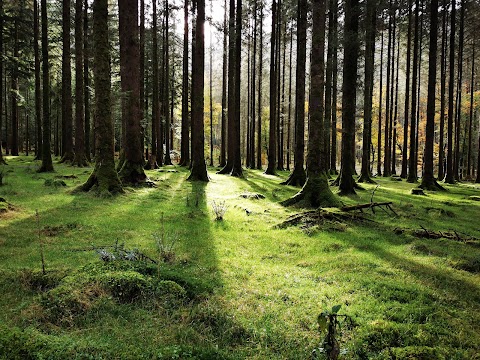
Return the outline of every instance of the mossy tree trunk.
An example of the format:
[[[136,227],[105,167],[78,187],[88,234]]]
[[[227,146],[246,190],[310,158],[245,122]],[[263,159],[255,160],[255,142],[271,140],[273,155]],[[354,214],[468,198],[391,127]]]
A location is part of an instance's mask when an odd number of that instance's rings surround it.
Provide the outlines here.
[[[158,58],[157,21],[157,0],[153,0],[152,21],[152,65],[153,69],[152,100],[152,108],[151,131],[151,152],[149,161],[146,167],[149,169],[154,169],[158,168],[157,159],[157,145],[159,122],[159,100],[158,96],[159,90]]]
[[[188,95],[189,84],[188,75],[188,51],[189,47],[188,42],[188,34],[189,30],[188,25],[188,0],[185,0],[184,7],[184,19],[183,54],[182,87],[182,102],[181,125],[181,155],[180,166],[189,166],[190,164],[189,128]],[[225,142],[223,127],[225,125],[223,119],[226,106],[222,105],[222,150]],[[224,64],[224,70],[226,65]],[[223,102],[223,95],[222,100]]]
[[[342,137],[342,168],[339,187],[342,195],[355,193],[355,182],[353,178],[354,172],[355,122],[356,96],[357,63],[359,50],[358,35],[358,24],[359,4],[359,0],[345,0],[345,19],[344,52],[343,83],[342,90],[343,94],[342,105],[342,126],[343,130]]]
[[[303,186],[306,180],[306,173],[304,168],[305,136],[305,83],[306,61],[306,39],[307,17],[307,0],[299,0],[297,10],[297,56],[296,79],[295,106],[295,133],[294,156],[294,168],[288,179],[283,183],[284,185]]]
[[[42,35],[42,56],[43,100],[43,111],[42,154],[42,163],[40,167],[37,171],[40,172],[49,172],[54,171],[51,153],[51,129],[50,108],[49,67],[48,38],[47,0],[41,0],[41,13]]]
[[[205,12],[205,0],[196,0],[197,14],[195,28],[195,50],[193,55],[195,64],[192,74],[192,163],[191,172],[187,180],[209,182],[206,165],[204,151],[204,78],[204,34]]]
[[[41,120],[42,116],[41,111],[41,80],[40,65],[39,42],[39,10],[38,1],[34,0],[34,56],[35,78],[35,113],[36,133],[35,156],[35,160],[41,160],[42,138],[42,131]],[[0,45],[0,54],[3,51]],[[0,28],[4,28],[2,24],[0,24]],[[2,78],[0,69],[0,79]],[[1,89],[0,92],[0,100],[1,98]]]
[[[0,0],[0,54],[3,54],[3,0]],[[3,110],[3,87],[0,83],[0,117],[2,116]],[[2,127],[0,126],[0,164],[6,164],[5,160],[3,156],[2,149],[1,133]],[[0,56],[0,82],[2,81],[3,77],[3,56]],[[1,118],[0,120],[0,124],[1,126]],[[35,4],[36,6],[36,2],[35,0]],[[37,7],[34,8],[37,9]],[[38,148],[37,151],[38,153]]]
[[[123,192],[122,185],[115,169],[114,154],[114,128],[111,113],[111,78],[109,42],[108,35],[108,0],[95,0],[93,4],[93,30],[94,52],[94,72],[95,94],[95,111],[96,145],[95,168],[85,184],[79,188],[84,191],[95,190],[102,196]]]
[[[82,167],[87,165],[87,159],[85,153],[85,123],[84,100],[84,82],[83,65],[84,58],[83,45],[83,0],[76,0],[75,5],[75,123],[76,127],[75,132],[75,156],[73,161],[73,165]]]
[[[92,161],[91,160],[91,153],[92,153],[90,137],[91,132],[90,101],[90,86],[89,63],[89,55],[90,53],[88,39],[89,35],[88,14],[88,0],[84,0],[84,13],[83,24],[84,34],[83,38],[84,42],[84,68],[83,72],[84,78],[84,103],[85,125],[85,132],[84,130],[85,138],[85,155],[88,162]]]
[[[437,48],[438,4],[438,0],[432,0],[430,3],[430,34],[429,57],[429,65],[427,105],[427,115],[425,133],[425,142],[424,159],[422,180],[419,187],[428,190],[438,190],[443,189],[436,181],[434,177],[434,148],[435,126],[434,122],[435,118],[435,98],[437,67],[436,61],[437,59]]]
[[[71,57],[70,42],[71,8],[70,1],[63,1],[62,24],[62,43],[63,47],[62,54],[62,145],[63,155],[60,163],[73,162],[74,158],[73,141],[73,128],[72,105],[72,90]]]
[[[408,0],[408,17],[407,40],[406,67],[405,87],[404,122],[403,130],[404,130],[403,136],[402,157],[402,163],[401,178],[406,178],[408,171],[408,148],[408,123],[409,113],[410,91],[410,85],[411,53],[411,44],[412,22],[412,7],[413,3],[412,0]]]
[[[325,27],[325,0],[313,0],[313,7],[312,51],[311,74],[311,90],[309,108],[310,117],[309,124],[309,139],[307,159],[307,178],[302,190],[293,197],[283,202],[284,205],[298,205],[308,207],[332,207],[339,206],[340,202],[332,192],[328,183],[327,174],[329,162],[327,158],[325,148],[322,144],[325,136],[325,129],[324,106],[323,102],[325,85],[324,80],[324,73]]]
[[[125,184],[136,184],[144,182],[146,178],[143,168],[143,155],[140,104],[140,56],[138,18],[138,2],[129,0],[119,0],[119,26],[120,32],[119,37],[125,39],[120,44],[120,54],[125,60],[120,62],[123,67],[121,74],[122,88],[125,92],[125,117],[123,120],[125,124],[125,160],[120,169],[119,174],[120,180]]]

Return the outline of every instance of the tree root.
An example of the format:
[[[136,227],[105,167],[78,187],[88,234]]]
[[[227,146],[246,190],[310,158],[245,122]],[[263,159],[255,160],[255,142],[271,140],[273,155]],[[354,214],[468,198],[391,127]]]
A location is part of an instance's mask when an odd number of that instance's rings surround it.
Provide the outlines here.
[[[283,185],[298,186],[302,186],[305,184],[306,180],[306,173],[303,167],[299,170],[295,168],[291,174],[289,175],[288,179],[281,183],[279,184]]]
[[[395,228],[393,233],[398,234],[409,233],[414,236],[419,238],[434,239],[440,239],[442,238],[456,241],[475,246],[480,246],[480,239],[476,238],[472,236],[460,233],[454,230],[445,232],[439,231],[435,231],[427,229],[421,225],[421,229],[405,229]]]
[[[314,210],[296,214],[291,216],[286,220],[280,224],[276,225],[276,228],[286,228],[291,226],[295,226],[299,224],[307,224],[311,226],[321,224],[327,221],[333,221],[341,223],[346,222],[356,222],[373,221],[366,218],[361,215],[355,213],[353,214],[339,211],[335,211],[323,209],[318,209]]]
[[[394,203],[390,202],[386,202],[378,203],[370,202],[372,203],[354,205],[352,206],[345,206],[341,208],[342,211],[347,212],[353,211],[360,210],[362,213],[364,209],[370,209],[375,215],[375,208],[378,207],[384,211],[388,213],[387,209],[392,213],[397,216],[398,215],[393,209],[391,206]]]

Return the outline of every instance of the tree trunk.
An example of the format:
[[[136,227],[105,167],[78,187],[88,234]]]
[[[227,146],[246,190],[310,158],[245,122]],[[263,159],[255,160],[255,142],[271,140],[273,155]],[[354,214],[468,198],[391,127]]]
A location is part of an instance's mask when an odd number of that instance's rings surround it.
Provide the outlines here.
[[[163,99],[165,111],[164,110],[165,122],[164,130],[165,140],[165,150],[164,165],[172,165],[170,154],[171,140],[170,134],[171,126],[171,121],[169,108],[170,86],[170,70],[169,31],[169,11],[170,13],[168,0],[166,0],[165,7],[165,41],[164,45],[165,59],[164,68],[165,72],[164,87],[165,85],[164,100]]]
[[[121,71],[122,88],[125,93],[126,98],[125,117],[125,142],[124,146],[125,154],[125,162],[120,166],[119,177],[124,184],[136,184],[144,182],[146,178],[143,168],[143,151],[141,138],[140,99],[140,59],[138,17],[138,2],[129,0],[119,0],[119,37],[124,38],[124,42],[120,42],[120,56],[126,60],[119,62],[125,66]]]
[[[89,64],[89,60],[90,52],[88,38],[88,0],[84,0],[84,18],[83,22],[84,30],[84,91],[84,102],[85,124],[85,153],[87,161],[90,162],[92,152],[91,143],[90,138],[91,140],[90,99],[90,85]]]
[[[381,176],[382,172],[381,170],[382,166],[382,156],[381,158],[382,150],[381,144],[382,142],[382,114],[383,106],[382,108],[383,92],[383,64],[384,42],[384,33],[382,28],[381,35],[381,44],[380,67],[380,71],[379,102],[378,125],[377,150],[377,176]]]
[[[472,146],[473,124],[474,103],[475,73],[475,40],[472,43],[472,63],[471,65],[472,69],[471,73],[470,96],[469,116],[468,131],[468,148],[467,159],[466,174],[467,180],[470,180],[473,173],[472,170]]]
[[[297,15],[297,52],[296,81],[295,104],[295,131],[294,164],[294,168],[288,179],[282,184],[296,186],[304,186],[306,179],[306,172],[304,168],[305,136],[305,92],[306,54],[306,40],[307,18],[307,4],[306,0],[298,0]]]
[[[1,123],[2,123],[1,119],[3,111],[3,87],[1,83],[3,79],[3,20],[3,16],[0,16],[0,164],[6,165],[6,162],[3,156],[2,149],[2,128]],[[37,74],[38,48],[38,27],[36,27],[37,31],[36,32],[37,35],[36,40],[36,51],[37,49],[35,60],[36,58],[36,76]],[[38,25],[38,7],[36,1],[34,3],[35,8],[36,20],[37,20],[36,24]],[[0,14],[3,14],[3,0],[0,0]],[[38,95],[36,93],[36,102]],[[36,150],[38,155],[38,147]],[[39,118],[36,119],[39,121]]]
[[[241,95],[240,83],[241,75],[241,43],[242,21],[242,0],[237,0],[236,9],[236,20],[235,43],[235,78],[234,82],[235,86],[235,101],[234,105],[235,113],[235,122],[233,139],[234,149],[234,154],[233,167],[231,173],[232,176],[238,177],[242,177],[243,173],[241,161],[240,130],[240,105]]]
[[[446,73],[446,52],[447,48],[446,44],[447,40],[447,0],[443,0],[442,9],[442,34],[441,57],[441,72],[440,76],[441,82],[440,93],[441,91],[440,100],[440,117],[439,140],[439,152],[438,175],[438,179],[441,180],[445,177],[445,169],[444,162],[445,158],[444,143],[445,112],[445,103],[446,81],[447,74]]]
[[[213,47],[212,32],[212,28],[210,25],[210,31],[209,38],[210,36],[209,63],[209,99],[210,121],[210,166],[214,167],[213,152],[214,154],[213,143],[213,63]],[[213,12],[212,0],[210,0],[210,13],[212,16]]]
[[[447,132],[447,160],[446,173],[444,181],[447,183],[451,184],[455,183],[453,164],[453,154],[454,146],[453,142],[454,122],[453,118],[454,116],[454,84],[455,80],[454,76],[455,72],[455,19],[455,0],[451,0],[452,8],[451,12],[450,37],[449,70],[449,87],[448,94],[449,98],[448,109]]]
[[[188,75],[188,51],[189,47],[188,42],[188,35],[189,31],[188,24],[188,0],[185,0],[184,9],[184,19],[183,54],[182,89],[182,109],[181,132],[181,155],[180,166],[190,166],[189,126],[188,95],[189,82]],[[222,142],[223,140],[223,133],[222,135]]]
[[[94,0],[93,9],[94,74],[95,94],[95,111],[96,145],[95,168],[85,184],[79,188],[83,191],[95,190],[99,196],[109,196],[123,191],[121,183],[115,170],[114,153],[114,134],[113,121],[111,113],[111,98],[110,55],[108,33],[108,0]]]
[[[157,159],[157,140],[160,135],[156,133],[159,127],[159,100],[158,96],[159,78],[158,73],[159,69],[158,62],[158,44],[157,35],[158,31],[157,20],[157,0],[153,0],[152,29],[152,68],[153,66],[152,103],[151,138],[151,151],[149,163],[146,168],[154,169],[158,168]]]
[[[42,143],[42,163],[40,167],[37,171],[40,172],[51,172],[54,170],[52,160],[50,148],[51,148],[51,131],[50,108],[50,98],[49,94],[50,90],[49,83],[49,70],[48,37],[48,33],[47,0],[41,0],[42,46],[42,66],[43,88],[43,130],[42,137],[43,135]]]
[[[193,54],[195,65],[192,74],[192,163],[192,167],[188,180],[208,182],[208,177],[204,153],[204,124],[203,120],[204,104],[204,40],[205,4],[205,0],[196,0],[197,11],[197,15],[195,27],[195,50]]]
[[[146,127],[144,126],[145,116],[146,112],[144,111],[145,95],[145,0],[140,0],[140,26],[139,30],[140,52],[140,86],[139,107],[140,111],[141,131],[141,141],[142,155],[145,147],[145,135]],[[142,156],[142,162],[145,163],[145,159],[149,157]]]
[[[391,92],[391,74],[393,71],[392,67],[393,63],[392,60],[394,57],[392,54],[392,43],[394,43],[393,26],[392,4],[392,0],[389,0],[389,11],[388,34],[387,57],[387,66],[386,99],[385,124],[384,145],[384,149],[383,176],[387,177],[391,175],[390,156],[390,151],[389,136],[390,132],[391,112],[390,110],[391,106],[390,100]]]
[[[75,5],[75,154],[73,162],[73,165],[82,167],[87,165],[87,159],[85,153],[85,125],[84,102],[84,87],[83,60],[84,56],[83,49],[84,44],[83,41],[83,0],[76,0]]]
[[[442,189],[436,181],[434,177],[434,160],[435,116],[435,99],[437,67],[437,49],[438,5],[438,0],[432,0],[430,3],[430,33],[429,56],[428,94],[427,103],[427,115],[425,133],[425,147],[422,180],[419,187],[423,189],[432,190]]]
[[[290,29],[290,39],[289,62],[289,69],[288,102],[288,109],[287,132],[287,142],[286,146],[287,154],[286,158],[287,164],[286,170],[290,171],[291,157],[291,120],[292,98],[292,70],[293,66],[292,62],[293,48],[293,25]],[[327,132],[328,144],[330,144],[329,138],[329,134]],[[328,153],[329,155],[329,148]],[[331,98],[330,101],[331,104]]]
[[[262,96],[263,90],[262,88],[263,70],[263,11],[264,5],[262,0],[260,10],[260,25],[259,50],[259,74],[258,97],[258,116],[257,139],[257,169],[262,169],[262,109]]]
[[[464,41],[464,29],[465,7],[465,0],[461,0],[460,17],[459,39],[458,56],[458,69],[457,92],[456,112],[455,117],[455,133],[454,156],[453,171],[455,180],[458,181],[460,180],[460,163],[461,159],[460,148],[461,119],[462,105],[462,93],[463,71],[463,63]]]
[[[337,128],[336,130],[337,122],[337,99],[338,65],[337,53],[338,49],[338,0],[334,0],[332,10],[334,15],[333,20],[332,28],[333,34],[333,59],[332,92],[332,131],[331,152],[330,173],[338,174],[337,173],[336,167],[337,163]]]
[[[396,69],[395,90],[395,98],[394,111],[392,131],[393,132],[392,139],[392,145],[391,143],[392,151],[392,158],[391,163],[392,167],[391,171],[392,175],[396,175],[396,169],[397,157],[396,153],[397,139],[397,134],[398,112],[398,105],[399,85],[400,51],[400,37],[398,37],[397,46],[397,55],[396,61],[397,65]]]
[[[357,182],[363,182],[374,183],[370,176],[370,158],[371,136],[372,112],[372,108],[374,64],[376,29],[377,16],[376,15],[376,3],[372,0],[368,0],[366,6],[367,5],[365,23],[366,28],[365,37],[366,41],[365,50],[365,78],[364,101],[364,116],[363,139],[362,165],[360,178]]]
[[[325,137],[324,119],[324,95],[325,83],[324,74],[325,26],[325,0],[313,0],[313,18],[312,40],[311,75],[311,88],[309,106],[309,139],[307,161],[307,178],[302,190],[293,197],[283,202],[284,205],[288,205],[299,204],[306,207],[326,207],[339,206],[340,202],[333,194],[329,186],[327,178],[328,159],[326,158],[325,147],[321,145]]]
[[[257,4],[257,0],[254,0],[254,8],[253,10],[254,14],[253,37],[253,48],[251,84],[251,97],[250,95],[251,103],[251,110],[250,141],[250,156],[249,163],[251,168],[255,168],[255,138],[256,116],[256,71],[257,37],[257,15],[258,9]]]
[[[343,83],[342,90],[343,94],[342,105],[342,168],[339,188],[342,195],[355,193],[355,182],[353,178],[354,170],[354,162],[352,158],[354,153],[355,141],[355,125],[356,93],[357,63],[359,50],[358,37],[358,22],[359,4],[358,0],[345,0],[345,24],[344,47],[344,58]]]
[[[35,155],[35,160],[41,160],[42,139],[41,112],[41,81],[40,66],[39,41],[39,10],[38,1],[34,0],[34,47],[35,69],[35,116],[36,132]],[[2,52],[1,45],[0,47],[0,55]],[[0,23],[0,28],[4,27]],[[2,77],[0,73],[0,80]],[[0,98],[1,100],[1,93]],[[0,146],[1,149],[1,143]]]
[[[13,61],[11,79],[11,125],[12,129],[11,154],[13,156],[19,156],[19,118],[18,101],[17,97],[19,92],[18,77],[18,65],[17,61]],[[17,59],[19,56],[19,48],[18,25],[18,21],[16,16],[14,22],[14,44],[13,57]]]
[[[417,86],[418,64],[419,42],[419,0],[416,0],[415,5],[415,13],[414,36],[413,66],[412,89],[412,98],[410,136],[409,170],[408,174],[407,181],[412,183],[417,181],[416,141],[416,137],[417,131],[416,127],[417,119],[416,121],[417,101]]]
[[[73,140],[73,128],[72,105],[72,88],[71,61],[70,38],[70,26],[71,22],[70,9],[70,1],[63,1],[62,26],[62,43],[63,47],[62,54],[62,143],[63,155],[60,163],[71,162],[74,160]]]
[[[270,78],[270,107],[269,136],[268,159],[268,165],[265,174],[276,175],[276,155],[277,150],[276,127],[277,127],[276,120],[277,100],[276,91],[277,87],[276,66],[275,60],[276,58],[276,42],[277,34],[276,36],[277,28],[277,4],[275,0],[272,1],[272,21],[271,44]]]

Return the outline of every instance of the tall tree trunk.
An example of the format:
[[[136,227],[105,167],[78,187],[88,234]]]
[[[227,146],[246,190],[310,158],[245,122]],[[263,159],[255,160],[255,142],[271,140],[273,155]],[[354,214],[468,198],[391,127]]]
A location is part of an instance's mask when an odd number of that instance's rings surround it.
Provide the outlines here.
[[[51,152],[51,139],[50,141],[51,133],[50,104],[50,98],[49,94],[50,90],[49,83],[49,64],[48,41],[48,33],[47,0],[41,0],[41,12],[42,34],[42,66],[43,88],[43,130],[42,137],[43,135],[42,143],[42,162],[40,168],[36,171],[41,172],[50,172],[54,170],[53,167]]]
[[[383,64],[384,42],[384,32],[382,28],[381,35],[381,39],[380,70],[380,74],[379,79],[380,77],[379,92],[379,103],[378,124],[377,147],[377,176],[381,176],[382,172],[381,170],[382,166],[382,156],[381,158],[382,150],[382,117],[383,103],[382,105],[383,95]]]
[[[277,7],[278,8],[277,15],[277,36],[276,55],[276,59],[275,63],[276,67],[276,86],[277,84],[276,93],[277,98],[276,101],[276,115],[277,137],[277,170],[284,171],[283,164],[283,114],[281,102],[281,69],[282,65],[281,56],[282,23],[282,0],[278,0]]]
[[[397,138],[398,109],[399,82],[400,54],[400,37],[398,37],[397,44],[397,51],[396,60],[397,68],[396,66],[395,89],[395,98],[394,111],[392,131],[393,132],[392,139],[392,145],[391,143],[392,151],[392,158],[391,163],[392,167],[391,171],[392,175],[396,175],[396,167],[397,161],[396,146],[398,145]]]
[[[80,187],[80,190],[87,191],[94,189],[101,196],[108,196],[108,195],[123,192],[122,185],[115,170],[114,153],[114,126],[111,111],[111,92],[110,59],[108,21],[108,0],[94,0],[93,7],[94,74],[95,94],[95,122],[96,134],[95,138],[96,144],[95,168],[85,184]]]
[[[391,105],[390,98],[392,94],[391,89],[391,73],[393,73],[392,67],[393,63],[392,59],[394,58],[392,50],[394,41],[393,26],[393,11],[392,0],[389,0],[389,11],[388,34],[387,57],[387,72],[386,95],[385,127],[384,142],[384,149],[383,176],[387,177],[391,175],[390,152],[390,142],[389,144],[390,136],[391,110]]]
[[[445,158],[444,143],[445,112],[445,103],[446,81],[447,74],[446,73],[446,52],[447,48],[446,44],[447,40],[447,0],[442,0],[442,34],[441,57],[441,71],[440,78],[441,82],[440,91],[440,116],[439,139],[439,152],[438,175],[438,179],[440,180],[444,179],[445,175],[445,169],[444,162]]]
[[[367,0],[366,9],[365,25],[366,29],[365,36],[366,41],[365,50],[365,78],[364,101],[364,116],[363,139],[362,164],[360,179],[357,181],[364,182],[373,183],[370,172],[370,152],[371,142],[372,108],[373,86],[375,44],[376,32],[376,24],[377,20],[376,11],[376,5],[374,0]]]
[[[141,131],[141,141],[142,155],[145,147],[145,135],[146,127],[144,126],[145,120],[145,116],[146,112],[144,111],[145,97],[145,0],[140,0],[140,26],[139,30],[140,52],[140,88],[139,103],[140,109]],[[145,158],[143,154],[142,157],[143,157],[142,162],[145,163]]]
[[[337,99],[338,67],[338,61],[337,57],[338,47],[338,0],[334,0],[332,10],[334,15],[333,20],[332,28],[333,34],[333,63],[332,86],[332,133],[331,150],[330,173],[337,173],[336,167],[337,163]]]
[[[4,24],[3,17],[3,0],[0,0],[0,164],[6,164],[2,151],[2,123],[1,119],[3,110],[3,87],[1,83],[3,79],[3,22]],[[35,0],[34,5],[37,18],[38,18],[38,8],[37,4]],[[38,26],[37,29],[37,44],[36,48],[38,52],[38,49]],[[38,53],[36,53],[36,58],[34,59],[38,60]],[[36,149],[38,154],[38,147],[37,149]],[[38,25],[38,20],[36,24]],[[37,121],[39,120],[37,117]],[[37,101],[37,94],[36,99]],[[36,63],[37,66],[37,60]],[[37,71],[36,74],[37,76]]]
[[[262,87],[263,71],[263,17],[264,17],[263,13],[264,5],[263,1],[261,1],[260,14],[260,31],[259,44],[259,74],[258,97],[258,116],[257,139],[257,169],[262,169],[262,109],[262,95],[263,91]]]
[[[160,144],[158,131],[159,127],[159,99],[158,95],[159,79],[158,70],[159,72],[158,59],[158,41],[157,37],[158,31],[157,19],[158,21],[157,10],[157,0],[153,0],[152,19],[152,58],[153,75],[152,92],[152,104],[151,137],[151,151],[149,163],[146,168],[154,169],[158,168],[157,159],[157,142]]]
[[[242,21],[242,0],[237,0],[236,9],[236,18],[235,41],[235,70],[234,74],[235,78],[234,82],[235,86],[235,99],[234,103],[235,115],[235,122],[233,139],[234,149],[234,154],[233,167],[231,173],[232,176],[241,177],[243,173],[241,161],[240,130],[240,110],[241,102],[240,104],[241,96],[240,84],[241,78],[241,43]]]
[[[87,159],[85,153],[85,125],[84,102],[84,91],[83,60],[84,56],[83,49],[84,44],[83,41],[83,0],[76,0],[75,3],[75,154],[73,162],[73,165],[82,167],[87,165]]]
[[[286,158],[287,164],[286,170],[290,171],[291,157],[291,120],[292,98],[292,71],[293,65],[292,67],[293,44],[293,26],[291,26],[290,31],[290,39],[289,62],[289,69],[288,102],[288,109],[287,132],[287,142],[286,146],[287,154]],[[327,132],[328,144],[330,144],[329,138],[329,134]],[[328,154],[330,154],[329,149],[328,150]],[[331,104],[331,98],[330,101]]]
[[[41,160],[42,139],[41,112],[41,81],[40,66],[39,41],[39,10],[38,1],[34,0],[34,46],[35,68],[35,115],[36,133],[35,156],[35,160]],[[0,54],[2,53],[2,49],[0,45]],[[0,28],[4,28],[2,24],[0,24]],[[1,151],[1,143],[0,145],[0,153]],[[0,73],[0,80],[2,77]],[[0,99],[2,98],[0,93]],[[0,69],[2,67],[0,64]]]
[[[344,46],[344,58],[343,83],[342,90],[343,94],[342,105],[342,168],[339,188],[342,195],[355,193],[355,182],[353,178],[354,170],[354,162],[352,158],[355,145],[355,124],[357,63],[359,50],[358,35],[358,26],[359,0],[345,0],[345,23]]]
[[[430,28],[429,61],[428,89],[427,110],[427,115],[425,133],[425,145],[423,171],[421,183],[419,187],[424,189],[433,190],[443,189],[436,181],[434,177],[434,160],[435,116],[435,112],[437,63],[437,49],[438,5],[438,0],[431,0],[430,5]]]
[[[284,205],[290,205],[298,203],[303,206],[316,208],[321,206],[328,207],[337,206],[341,203],[333,194],[329,186],[327,178],[328,162],[326,155],[325,148],[322,144],[325,138],[324,97],[325,81],[324,77],[325,25],[325,0],[313,0],[313,18],[312,40],[311,75],[311,88],[309,106],[309,129],[307,163],[307,178],[302,190],[293,197],[283,202]]]
[[[304,168],[305,136],[305,92],[306,54],[306,40],[307,18],[307,4],[306,0],[298,0],[297,13],[297,52],[296,81],[295,104],[295,134],[294,157],[294,169],[287,180],[282,184],[296,186],[304,186],[306,179],[306,172]]]
[[[188,42],[188,35],[189,31],[188,24],[188,0],[185,0],[184,9],[184,19],[183,54],[182,87],[182,103],[181,136],[181,155],[180,166],[190,166],[189,126],[188,95],[189,80],[188,71],[188,51],[189,47]],[[222,110],[222,127],[223,125],[223,114],[224,110]],[[224,138],[222,133],[222,143]],[[221,109],[224,109],[223,104]]]
[[[146,177],[143,168],[143,155],[140,110],[140,58],[139,39],[138,16],[138,2],[129,0],[119,0],[119,37],[124,38],[124,42],[120,42],[120,56],[126,60],[119,62],[125,66],[121,71],[122,90],[125,91],[126,100],[125,115],[125,142],[124,146],[125,160],[120,168],[119,175],[120,180],[125,184],[137,184],[145,181]]]
[[[209,63],[209,95],[210,95],[209,99],[210,121],[210,166],[214,166],[213,154],[214,152],[213,146],[214,148],[213,141],[213,63],[213,49],[212,30],[212,26],[210,26],[210,31],[209,38],[210,36]],[[213,11],[212,0],[210,0],[210,14],[212,17]]]
[[[276,175],[277,140],[276,135],[276,128],[277,126],[276,121],[277,99],[276,91],[277,87],[276,66],[275,60],[276,60],[277,16],[277,4],[275,0],[272,1],[272,21],[271,44],[270,78],[270,119],[268,155],[268,165],[265,174]]]
[[[249,163],[251,168],[255,168],[255,138],[256,116],[256,65],[257,43],[257,13],[258,11],[257,0],[254,0],[254,8],[253,10],[254,14],[253,37],[253,47],[251,85],[251,97],[250,95],[251,103],[251,110],[250,141],[250,158]]]
[[[325,138],[323,142],[324,143],[326,158],[330,160],[331,154],[331,128],[332,106],[332,92],[333,70],[333,46],[334,48],[333,39],[333,25],[334,15],[333,11],[334,7],[334,0],[329,0],[328,9],[329,9],[328,14],[328,36],[327,59],[326,69],[325,92]]]
[[[19,127],[19,118],[18,102],[17,97],[19,92],[18,77],[18,63],[15,59],[12,64],[11,87],[11,129],[12,133],[11,150],[11,156],[19,156],[19,133],[18,135]],[[18,21],[16,16],[14,22],[14,44],[13,57],[18,60],[19,54],[19,48],[18,25]]]
[[[197,14],[195,28],[195,51],[193,55],[195,64],[192,74],[192,163],[191,172],[188,179],[194,181],[199,181],[208,182],[207,168],[206,168],[204,152],[204,124],[203,120],[204,104],[204,59],[205,55],[204,46],[204,34],[205,12],[205,0],[196,0]]]
[[[458,58],[458,68],[457,91],[457,98],[455,120],[455,133],[454,156],[453,170],[454,174],[454,179],[459,182],[460,179],[460,170],[461,164],[460,143],[461,123],[462,101],[462,93],[463,71],[463,63],[464,41],[464,29],[465,7],[465,0],[461,0],[460,17],[459,39]]]
[[[416,127],[417,121],[416,117],[417,107],[417,82],[418,68],[419,40],[419,0],[416,0],[415,5],[415,13],[414,36],[413,66],[412,89],[412,98],[410,136],[409,170],[408,174],[407,181],[412,183],[417,181],[417,172],[416,139],[417,130]]]
[[[90,85],[89,64],[89,60],[90,52],[88,38],[88,0],[84,0],[84,18],[83,22],[84,30],[84,68],[83,72],[84,76],[84,102],[85,124],[85,153],[87,161],[91,162],[91,156],[92,152],[91,143],[90,138],[91,140],[90,99]]]
[[[470,96],[469,116],[468,131],[468,150],[467,157],[466,174],[467,180],[471,180],[472,170],[472,150],[473,116],[474,103],[475,71],[475,41],[472,41],[472,62],[471,66],[472,70],[471,73]]]
[[[165,84],[164,100],[163,100],[165,109],[164,113],[165,119],[165,125],[164,129],[165,139],[165,156],[164,161],[165,165],[172,165],[170,154],[171,142],[170,132],[171,128],[171,121],[169,108],[170,84],[170,62],[169,29],[169,4],[168,0],[166,0],[165,7],[165,41],[164,45],[165,59],[164,67],[165,73],[164,86]]]
[[[72,105],[72,83],[71,67],[70,30],[71,18],[70,14],[71,8],[70,1],[63,1],[62,14],[62,43],[63,47],[62,54],[62,147],[63,155],[60,163],[71,162],[74,160],[73,140],[73,128]]]

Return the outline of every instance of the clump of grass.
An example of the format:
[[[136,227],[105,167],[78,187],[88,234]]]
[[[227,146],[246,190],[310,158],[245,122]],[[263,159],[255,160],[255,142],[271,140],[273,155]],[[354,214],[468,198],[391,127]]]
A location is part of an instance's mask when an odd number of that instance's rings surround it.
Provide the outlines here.
[[[215,216],[215,220],[217,221],[221,221],[224,219],[224,215],[225,215],[228,209],[228,206],[225,201],[221,201],[217,202],[214,200],[212,202],[212,208]]]

